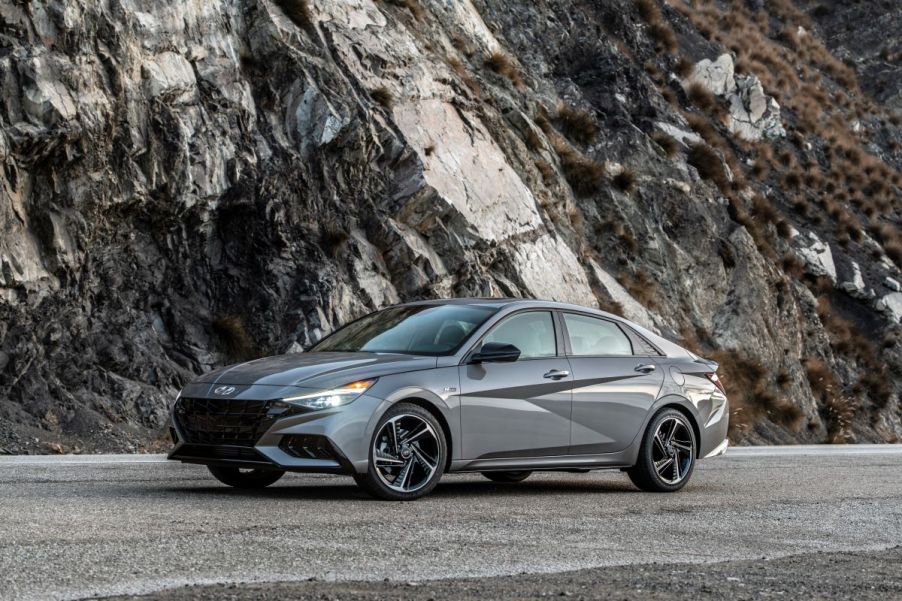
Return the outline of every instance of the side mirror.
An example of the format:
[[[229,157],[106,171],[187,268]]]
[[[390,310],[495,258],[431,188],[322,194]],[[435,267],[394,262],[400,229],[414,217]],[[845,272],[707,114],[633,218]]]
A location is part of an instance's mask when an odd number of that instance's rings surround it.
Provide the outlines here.
[[[496,362],[514,362],[518,360],[521,352],[515,345],[503,343],[490,342],[482,345],[479,351],[471,355],[470,363]]]

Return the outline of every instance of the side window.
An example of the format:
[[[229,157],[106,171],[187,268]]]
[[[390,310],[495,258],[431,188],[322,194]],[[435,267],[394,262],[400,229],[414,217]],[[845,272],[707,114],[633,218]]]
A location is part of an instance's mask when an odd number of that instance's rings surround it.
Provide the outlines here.
[[[556,352],[555,336],[551,312],[537,311],[532,311],[515,315],[506,319],[496,327],[484,338],[483,343],[490,342],[509,344],[516,346],[521,352],[520,358],[529,358],[555,356]]]
[[[605,320],[581,315],[565,313],[564,318],[569,338],[572,356],[592,356],[629,355],[633,354],[632,346],[629,339],[625,334],[615,323]]]

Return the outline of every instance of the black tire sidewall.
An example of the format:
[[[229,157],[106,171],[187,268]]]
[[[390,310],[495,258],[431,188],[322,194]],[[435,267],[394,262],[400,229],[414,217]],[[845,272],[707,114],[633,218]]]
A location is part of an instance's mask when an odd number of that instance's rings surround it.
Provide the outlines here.
[[[444,473],[447,462],[448,449],[444,431],[441,425],[434,415],[429,411],[416,404],[402,402],[394,405],[387,410],[378,421],[369,442],[368,455],[369,459],[367,472],[365,476],[355,475],[356,482],[379,499],[398,501],[414,500],[430,493],[438,483]],[[376,471],[373,456],[373,447],[375,440],[385,423],[392,418],[403,414],[415,415],[427,421],[436,433],[439,447],[439,466],[432,478],[424,487],[409,493],[405,493],[394,490],[385,485]]]
[[[680,410],[665,408],[657,413],[650,422],[646,430],[640,450],[637,465],[630,474],[634,482],[644,490],[656,492],[675,492],[684,487],[692,477],[697,460],[697,440],[690,420]],[[688,473],[678,482],[673,484],[665,482],[658,474],[654,467],[652,450],[654,443],[654,434],[661,422],[672,417],[676,417],[684,423],[691,437],[693,450],[692,457]]]

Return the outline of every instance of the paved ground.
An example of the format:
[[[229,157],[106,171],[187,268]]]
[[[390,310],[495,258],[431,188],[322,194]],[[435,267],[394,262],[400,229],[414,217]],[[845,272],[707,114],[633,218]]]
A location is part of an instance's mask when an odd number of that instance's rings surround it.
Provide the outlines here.
[[[763,586],[774,572],[774,588],[795,591],[830,577],[838,584],[887,598],[899,597],[900,551],[884,551],[902,542],[902,446],[833,451],[736,451],[725,457],[701,463],[689,488],[673,496],[638,493],[620,473],[542,474],[516,485],[498,485],[476,476],[448,476],[430,497],[410,504],[370,501],[347,478],[290,476],[264,492],[237,491],[220,486],[199,467],[130,458],[0,458],[0,599],[68,599],[117,594],[149,593],[183,585],[240,582],[295,582],[261,589],[182,589],[175,598],[219,598],[227,590],[235,598],[304,598],[309,594],[355,598],[350,588],[371,586],[331,581],[409,581],[550,572],[623,565],[619,568],[550,576],[467,580],[475,593],[499,597],[502,589],[537,597],[542,592],[585,594],[582,587],[608,583],[619,597],[644,584],[666,596],[682,590],[691,598],[699,591],[731,595],[738,584],[724,576],[735,569],[739,578],[763,571],[750,586]],[[400,591],[427,591],[423,598],[468,598],[441,593],[465,586],[448,581],[423,588],[381,584],[383,597],[402,596]],[[754,559],[754,563],[689,568],[673,563]],[[824,556],[815,551],[876,551],[872,554]],[[673,574],[685,573],[679,583],[698,582],[696,589],[674,586]],[[759,561],[788,555],[801,555],[790,563]],[[875,569],[881,588],[871,590],[871,571]],[[795,578],[782,568],[797,565]],[[640,568],[633,564],[669,564]],[[298,583],[313,576],[317,583]]]

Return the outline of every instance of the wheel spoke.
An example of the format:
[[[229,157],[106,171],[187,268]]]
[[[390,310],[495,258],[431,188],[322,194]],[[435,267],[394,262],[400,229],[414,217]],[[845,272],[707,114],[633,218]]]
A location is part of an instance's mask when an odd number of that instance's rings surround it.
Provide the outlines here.
[[[412,456],[405,464],[401,472],[397,477],[400,481],[399,487],[404,490],[409,489],[409,481],[412,474],[414,462],[414,458]]]
[[[678,455],[674,458],[673,465],[673,475],[674,473],[673,480],[674,482],[679,481],[681,477],[680,467],[680,463]]]
[[[692,443],[685,443],[674,440],[671,444],[676,448],[687,452],[691,452],[693,450],[691,444]]]
[[[664,441],[662,439],[660,430],[655,434],[654,439],[655,443],[661,453],[666,456],[667,454]]]
[[[424,424],[422,429],[418,431],[414,434],[409,433],[399,441],[403,444],[410,444],[414,442],[430,432],[429,427]]]
[[[395,466],[403,465],[404,461],[400,458],[380,450],[376,450],[374,453],[374,460],[376,465]]]
[[[666,438],[666,443],[672,443],[674,439],[677,430],[680,424],[678,420],[672,418],[672,426],[669,433]]]
[[[672,457],[668,457],[659,461],[655,462],[655,468],[658,473],[663,477],[666,470],[670,465],[674,461]]]
[[[413,445],[411,449],[414,455],[425,469],[427,469],[430,473],[436,468],[437,464],[436,460],[430,457],[423,452],[417,445]]]
[[[393,419],[390,423],[391,423],[391,430],[393,445],[393,450],[395,455],[400,455],[400,449],[399,434],[397,428],[397,419]]]

